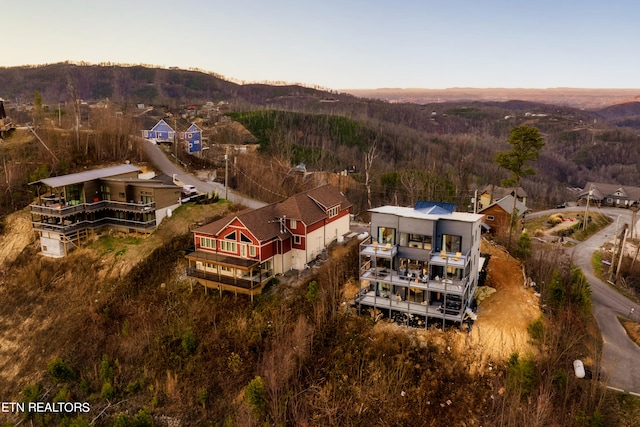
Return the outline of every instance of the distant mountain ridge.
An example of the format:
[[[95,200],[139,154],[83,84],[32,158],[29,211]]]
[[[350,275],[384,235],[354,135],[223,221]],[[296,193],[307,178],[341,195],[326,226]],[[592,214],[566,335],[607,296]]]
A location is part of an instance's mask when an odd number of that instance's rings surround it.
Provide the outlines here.
[[[358,96],[384,100],[390,102],[409,102],[423,104],[446,102],[484,101],[497,101],[502,102],[514,100],[520,100],[585,109],[596,110],[617,104],[640,100],[640,89],[599,89],[577,88],[556,88],[540,89],[518,88],[480,88],[412,89],[383,88],[379,89],[345,89],[345,92]]]
[[[228,81],[213,73],[178,69],[153,68],[139,65],[134,66],[116,65],[81,65],[70,63],[56,63],[51,65],[11,67],[0,68],[0,79],[2,86],[0,96],[12,102],[32,103],[36,90],[42,96],[43,102],[53,105],[61,101],[66,102],[73,98],[91,101],[108,99],[117,102],[126,102],[173,106],[188,103],[203,103],[209,101],[232,100],[251,103],[264,104],[286,96],[307,97],[321,99],[339,96],[333,93],[295,85],[280,86],[261,84],[239,84]]]

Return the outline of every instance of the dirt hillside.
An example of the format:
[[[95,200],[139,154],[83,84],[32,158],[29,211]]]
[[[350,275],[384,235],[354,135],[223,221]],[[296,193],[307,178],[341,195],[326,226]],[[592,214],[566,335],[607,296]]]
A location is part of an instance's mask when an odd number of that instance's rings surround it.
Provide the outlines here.
[[[525,354],[534,349],[529,343],[527,326],[541,315],[538,297],[534,295],[534,289],[525,287],[522,269],[517,260],[510,256],[502,249],[487,242],[483,242],[481,252],[492,254],[488,267],[487,286],[497,291],[480,303],[478,309],[478,319],[475,323],[470,337],[474,346],[480,347],[485,356],[494,359],[506,359],[514,352]]]

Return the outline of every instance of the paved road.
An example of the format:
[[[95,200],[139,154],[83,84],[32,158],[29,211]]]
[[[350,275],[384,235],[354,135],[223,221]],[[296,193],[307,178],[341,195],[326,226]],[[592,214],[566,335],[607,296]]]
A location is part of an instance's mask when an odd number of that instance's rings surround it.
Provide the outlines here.
[[[614,222],[586,241],[576,245],[573,250],[573,262],[581,268],[590,284],[592,293],[593,313],[603,337],[602,366],[603,372],[608,381],[608,385],[628,392],[640,393],[640,347],[631,341],[618,321],[617,316],[629,317],[631,307],[634,309],[633,319],[637,321],[640,317],[640,306],[627,298],[593,275],[591,263],[592,254],[605,243],[612,240],[616,231],[616,218],[620,215],[620,230],[623,224],[631,222],[631,212],[625,209],[605,208],[596,210],[614,218]],[[562,210],[553,210],[529,215],[530,217],[564,211]],[[636,224],[636,233],[639,225]]]
[[[168,176],[175,176],[182,184],[194,185],[199,192],[206,193],[216,193],[221,197],[225,197],[225,190],[224,185],[211,181],[203,181],[186,172],[169,159],[162,147],[141,139],[142,146],[146,154],[155,167]],[[247,198],[229,189],[228,194],[228,199],[232,202],[251,208],[258,208],[266,205],[265,203]]]
[[[603,244],[612,239],[616,231],[616,221],[586,241],[576,246],[574,250],[574,262],[582,269],[590,284],[592,293],[593,313],[601,332],[603,340],[602,365],[604,373],[608,378],[608,385],[629,392],[640,393],[640,348],[627,335],[625,331],[618,321],[617,316],[629,317],[632,307],[634,311],[633,317],[636,321],[640,315],[640,306],[627,298],[594,276],[592,272],[591,259],[593,252],[599,249]],[[631,212],[625,209],[607,208],[600,210],[615,219],[620,215],[620,229],[624,223],[631,223]]]

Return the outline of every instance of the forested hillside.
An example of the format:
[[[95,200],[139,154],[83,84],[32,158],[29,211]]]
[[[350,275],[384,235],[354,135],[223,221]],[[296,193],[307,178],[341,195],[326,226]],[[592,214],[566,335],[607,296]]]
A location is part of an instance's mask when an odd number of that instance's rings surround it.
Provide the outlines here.
[[[232,182],[241,190],[266,200],[289,194],[290,179],[282,179],[276,174],[289,174],[291,167],[305,162],[307,171],[319,172],[351,171],[346,185],[359,210],[365,210],[369,203],[376,205],[386,203],[411,204],[419,198],[457,202],[459,209],[465,209],[474,191],[486,184],[499,184],[507,175],[492,161],[495,153],[506,148],[505,141],[510,129],[517,125],[535,126],[542,132],[546,143],[535,166],[537,174],[522,181],[532,207],[551,206],[574,197],[566,187],[582,187],[588,180],[637,185],[640,138],[636,130],[622,125],[635,125],[637,109],[633,103],[595,112],[525,101],[436,103],[430,104],[392,103],[299,86],[232,83],[212,73],[138,66],[103,65],[82,65],[64,63],[45,66],[5,68],[0,69],[8,113],[19,123],[37,123],[41,127],[58,122],[63,129],[74,128],[73,116],[78,114],[83,137],[76,135],[73,146],[56,151],[56,133],[47,136],[60,163],[52,161],[44,173],[57,173],[58,169],[71,170],[87,161],[122,161],[123,153],[105,158],[103,139],[124,141],[129,134],[137,135],[155,119],[183,114],[186,105],[225,102],[227,112],[258,139],[261,148],[259,156],[239,158]],[[2,146],[6,179],[2,205],[17,208],[15,201],[24,191],[22,176],[32,174],[27,163],[14,164],[21,158],[10,143]],[[204,122],[205,133],[211,144],[231,142],[228,130],[215,124],[220,118],[219,114],[212,123]],[[50,156],[34,138],[28,156]],[[270,181],[271,194],[252,187],[251,182]],[[135,106],[141,103],[154,106],[153,112],[143,115]],[[220,160],[214,158],[208,167],[220,168]],[[74,106],[80,99],[87,103],[77,112]],[[79,162],[73,152],[79,149],[85,160]],[[99,100],[105,108],[89,108]],[[123,118],[114,126],[116,114]],[[96,143],[100,150],[87,149]],[[17,167],[25,174],[10,170]]]

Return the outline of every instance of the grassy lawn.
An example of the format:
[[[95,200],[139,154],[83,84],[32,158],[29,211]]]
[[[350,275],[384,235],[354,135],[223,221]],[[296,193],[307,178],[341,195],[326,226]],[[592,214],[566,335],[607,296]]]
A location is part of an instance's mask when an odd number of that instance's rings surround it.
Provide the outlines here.
[[[95,250],[102,256],[110,256],[121,260],[126,257],[126,262],[135,264],[138,260],[142,259],[154,250],[173,239],[226,214],[230,212],[231,207],[229,202],[222,200],[214,204],[203,205],[187,203],[174,210],[171,217],[164,218],[158,228],[151,234],[140,233],[136,234],[117,232],[106,232],[88,247]]]
[[[526,221],[526,228],[531,235],[538,237],[545,235],[560,236],[568,237],[580,241],[584,241],[611,223],[612,219],[604,215],[597,213],[591,213],[589,216],[591,220],[586,229],[582,230],[583,211],[564,211],[563,212],[532,218]]]
[[[628,318],[619,316],[618,319],[631,339],[638,345],[640,346],[640,322],[634,321]]]

